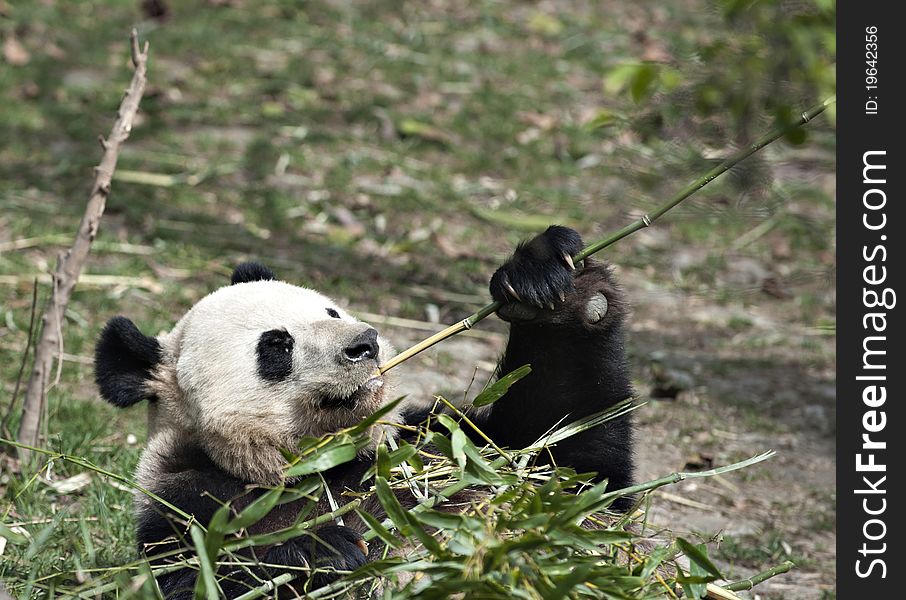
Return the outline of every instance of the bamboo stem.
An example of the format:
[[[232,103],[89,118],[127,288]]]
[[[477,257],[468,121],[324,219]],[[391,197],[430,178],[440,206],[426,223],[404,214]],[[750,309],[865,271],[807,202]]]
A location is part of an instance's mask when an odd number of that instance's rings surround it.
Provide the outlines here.
[[[788,125],[774,128],[712,169],[702,176],[687,185],[674,196],[651,213],[645,215],[614,233],[586,247],[573,258],[577,262],[617,242],[641,229],[649,227],[652,223],[703,188],[719,176],[750,156],[786,134],[807,123],[826,110],[837,99],[833,96],[804,112],[797,121]],[[500,308],[501,304],[495,301],[458,323],[449,327],[404,351],[380,367],[378,371],[382,374],[394,367],[441,341],[468,329]]]
[[[758,574],[750,578],[731,583],[723,586],[724,589],[734,591],[750,590],[755,586],[777,575],[790,571],[795,565],[793,562],[788,560],[781,564]]]

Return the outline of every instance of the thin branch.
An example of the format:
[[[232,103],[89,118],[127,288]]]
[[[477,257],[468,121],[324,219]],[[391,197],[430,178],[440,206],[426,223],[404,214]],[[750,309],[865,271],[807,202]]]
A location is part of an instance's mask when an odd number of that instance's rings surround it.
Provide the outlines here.
[[[649,227],[655,221],[737,164],[793,130],[807,123],[826,110],[836,100],[834,96],[804,112],[796,122],[773,129],[754,142],[733,155],[701,177],[692,182],[653,212],[645,215],[611,235],[588,246],[573,258],[576,263],[641,229]],[[445,339],[471,328],[477,323],[498,310],[502,305],[497,302],[493,302],[465,319],[435,334],[397,355],[379,368],[379,372],[383,373]]]
[[[61,347],[62,337],[62,318],[88,255],[92,243],[97,234],[101,217],[104,211],[121,146],[129,136],[145,88],[148,53],[148,42],[140,51],[137,32],[133,29],[130,40],[132,61],[135,68],[131,82],[123,97],[117,113],[117,118],[108,137],[100,141],[105,153],[95,171],[95,178],[85,212],[72,245],[59,261],[54,277],[55,284],[49,304],[41,320],[42,330],[35,351],[34,364],[26,390],[21,423],[16,437],[21,444],[33,446],[37,444],[46,392],[55,356]],[[21,452],[21,459],[26,460],[30,454],[27,449]]]

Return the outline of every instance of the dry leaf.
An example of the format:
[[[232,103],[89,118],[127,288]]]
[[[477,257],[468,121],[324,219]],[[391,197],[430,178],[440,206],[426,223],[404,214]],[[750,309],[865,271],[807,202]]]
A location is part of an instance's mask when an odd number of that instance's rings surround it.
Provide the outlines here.
[[[22,66],[27,64],[30,60],[30,54],[26,48],[20,43],[16,37],[10,36],[3,42],[3,55],[6,62],[14,66]]]
[[[46,481],[47,484],[59,494],[71,494],[80,491],[90,484],[92,478],[90,472],[86,471],[65,479],[57,481]]]

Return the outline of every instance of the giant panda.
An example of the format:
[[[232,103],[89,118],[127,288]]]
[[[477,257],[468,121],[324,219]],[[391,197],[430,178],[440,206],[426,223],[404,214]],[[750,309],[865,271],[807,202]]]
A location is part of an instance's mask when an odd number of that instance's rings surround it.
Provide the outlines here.
[[[230,500],[237,511],[262,493],[254,487],[283,484],[286,461],[280,449],[293,448],[303,436],[320,436],[357,423],[393,399],[391,376],[377,376],[376,368],[394,354],[390,345],[372,326],[356,319],[323,294],[278,280],[271,270],[254,262],[237,266],[230,283],[198,301],[168,333],[155,337],[144,334],[129,319],[120,316],[109,320],[96,345],[96,380],[102,397],[119,408],[150,401],[149,439],[136,471],[137,484],[206,525],[222,502]],[[533,370],[494,404],[469,415],[499,446],[526,447],[564,419],[574,420],[605,409],[633,395],[624,345],[626,302],[609,266],[589,258],[577,267],[572,259],[584,245],[577,231],[553,225],[543,233],[521,244],[490,280],[491,297],[503,304],[497,314],[510,323],[508,342],[497,371],[502,374],[529,363]],[[609,480],[609,490],[630,486],[633,474],[632,425],[628,414],[553,446],[548,460]],[[362,537],[364,523],[322,526],[310,534],[262,549],[253,558],[263,564],[296,567],[320,565],[342,571],[361,567],[370,558]],[[138,545],[152,559],[184,545],[185,523],[163,505],[139,492],[135,500]],[[351,462],[329,470],[326,482],[334,495],[363,486],[361,478],[373,461],[373,446],[368,446]],[[169,598],[191,598],[197,572],[185,569],[158,576],[161,591]],[[280,504],[250,529],[251,533],[273,531],[294,523],[299,503]],[[423,411],[396,408],[383,419],[399,423],[416,423],[425,417]],[[222,589],[229,597],[241,594],[257,583],[227,578]],[[298,581],[309,589],[327,582],[322,574],[305,581]]]

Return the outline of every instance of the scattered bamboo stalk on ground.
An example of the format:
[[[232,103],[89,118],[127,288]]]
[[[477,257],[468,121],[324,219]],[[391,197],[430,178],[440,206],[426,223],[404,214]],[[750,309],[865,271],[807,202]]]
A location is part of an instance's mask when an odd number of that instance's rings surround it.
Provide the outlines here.
[[[140,277],[109,275],[81,274],[79,282],[82,288],[91,287],[123,287],[144,289],[152,293],[161,293],[164,289],[162,284],[158,281],[149,277],[139,276]],[[20,286],[37,279],[40,284],[53,284],[54,276],[46,274],[20,276],[12,275],[0,275],[0,285]]]
[[[772,129],[754,142],[737,152],[701,177],[690,183],[669,200],[652,212],[644,215],[637,220],[614,233],[588,246],[573,258],[576,263],[632,234],[641,229],[649,227],[656,220],[704,187],[719,176],[750,156],[786,134],[807,123],[823,112],[836,101],[834,96],[803,112],[796,122]],[[465,330],[471,329],[474,325],[499,309],[501,304],[497,302],[492,302],[467,318],[435,334],[397,355],[378,369],[382,374],[434,345]]]
[[[796,565],[791,561],[785,561],[784,563],[762,572],[752,577],[722,586],[727,590],[734,591],[750,590],[755,586],[777,575],[785,573],[791,570]]]
[[[117,113],[117,118],[107,139],[101,137],[99,141],[104,150],[101,162],[95,169],[95,177],[85,212],[72,245],[66,253],[60,255],[53,279],[52,295],[41,321],[42,330],[35,348],[35,359],[26,390],[17,440],[22,444],[20,458],[27,461],[31,454],[27,446],[36,446],[50,377],[54,362],[62,351],[62,337],[61,322],[73,290],[78,280],[92,243],[97,234],[101,217],[104,211],[121,146],[129,136],[145,88],[148,53],[148,42],[140,49],[137,32],[133,29],[130,40],[131,56],[134,69],[132,80],[123,97]]]

